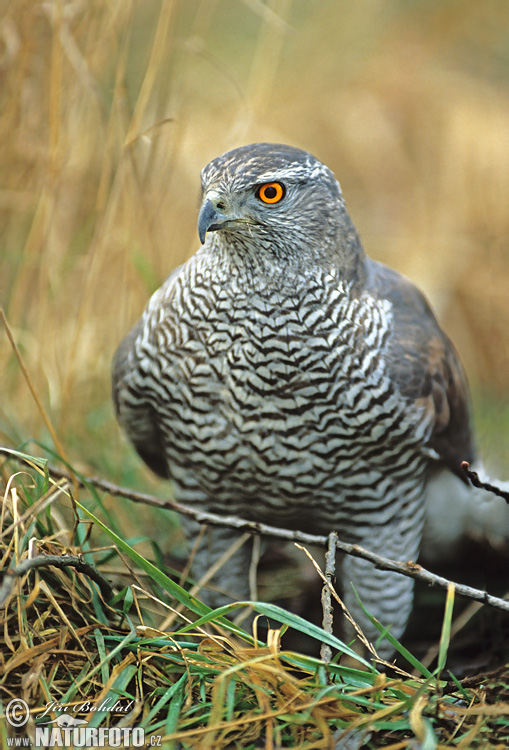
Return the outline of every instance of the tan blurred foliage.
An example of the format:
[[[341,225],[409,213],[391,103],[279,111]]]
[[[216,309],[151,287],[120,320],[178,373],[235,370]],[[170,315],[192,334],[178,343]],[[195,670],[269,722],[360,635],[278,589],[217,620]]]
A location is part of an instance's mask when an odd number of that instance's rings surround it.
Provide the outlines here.
[[[199,246],[196,230],[200,169],[215,155],[245,142],[268,140],[288,142],[314,152],[336,172],[368,253],[412,277],[427,293],[466,362],[471,379],[499,394],[507,393],[509,369],[509,4],[492,0],[435,1],[343,0],[179,0],[0,0],[0,299],[39,395],[61,436],[116,435],[109,400],[109,364],[117,342],[141,311],[151,291]],[[42,435],[41,420],[2,332],[1,340],[2,428],[8,440]]]

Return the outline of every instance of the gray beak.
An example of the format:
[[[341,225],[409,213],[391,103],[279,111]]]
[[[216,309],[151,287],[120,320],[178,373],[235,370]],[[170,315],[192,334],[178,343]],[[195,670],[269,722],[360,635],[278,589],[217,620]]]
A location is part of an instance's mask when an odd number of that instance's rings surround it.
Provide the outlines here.
[[[203,204],[198,217],[198,232],[201,244],[204,244],[207,231],[213,231],[219,229],[222,223],[224,223],[225,219],[224,215],[218,212],[211,200],[207,199]]]

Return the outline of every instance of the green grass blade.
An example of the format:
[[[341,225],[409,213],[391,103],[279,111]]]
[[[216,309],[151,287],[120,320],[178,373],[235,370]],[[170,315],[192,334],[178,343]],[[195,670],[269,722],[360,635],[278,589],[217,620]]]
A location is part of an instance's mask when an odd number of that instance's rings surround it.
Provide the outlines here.
[[[369,611],[365,608],[354,587],[353,588],[358,601],[362,609],[366,616],[379,632],[393,647],[400,654],[410,663],[412,667],[422,674],[427,679],[433,677],[432,673],[409,651],[391,634],[389,630],[373,617]]]
[[[190,594],[149,561],[147,560],[107,526],[82,504],[76,501],[76,505],[103,530],[126,555],[150,576],[152,580],[190,610],[201,617],[199,623],[215,620],[230,631],[244,638],[250,638],[245,632],[221,616],[222,610],[227,608],[221,608],[221,611],[212,609]]]
[[[454,583],[450,582],[448,586],[445,606],[444,619],[443,619],[438,657],[437,676],[438,678],[445,667],[450,642],[453,611],[455,594],[455,588]]]

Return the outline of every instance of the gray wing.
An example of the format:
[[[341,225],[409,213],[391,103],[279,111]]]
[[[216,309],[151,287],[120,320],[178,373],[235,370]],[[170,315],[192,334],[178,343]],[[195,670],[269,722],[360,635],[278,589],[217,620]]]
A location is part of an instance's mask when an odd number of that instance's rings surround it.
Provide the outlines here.
[[[432,416],[433,428],[429,445],[450,468],[459,473],[461,461],[473,461],[475,453],[472,436],[468,385],[464,371],[454,347],[439,325],[424,295],[409,281],[394,271],[379,263],[370,260],[368,289],[375,296],[389,300],[393,307],[393,334],[389,342],[388,363],[392,377],[404,397],[420,406],[424,406]]]
[[[114,356],[112,366],[112,393],[116,416],[120,424],[139,455],[152,471],[163,478],[170,477],[163,439],[159,428],[156,410],[143,385],[143,377],[136,345],[137,339],[141,336],[145,323],[142,317],[121,342]],[[181,271],[182,265],[174,270],[156,295],[164,295],[165,291]]]
[[[112,393],[116,416],[120,424],[139,455],[151,470],[161,477],[168,478],[169,474],[163,443],[158,426],[155,412],[153,407],[144,395],[143,390],[136,375],[138,366],[135,344],[136,340],[142,329],[141,319],[121,342],[114,356],[112,371]]]

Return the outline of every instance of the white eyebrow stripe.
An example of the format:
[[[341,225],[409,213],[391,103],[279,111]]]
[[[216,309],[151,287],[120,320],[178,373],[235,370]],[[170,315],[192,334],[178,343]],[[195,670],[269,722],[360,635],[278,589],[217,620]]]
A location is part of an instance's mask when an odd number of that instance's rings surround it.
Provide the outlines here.
[[[300,179],[304,178],[308,179],[311,175],[309,168],[298,166],[287,169],[273,170],[261,174],[257,176],[257,182],[261,183],[264,182],[271,182],[288,179]]]

